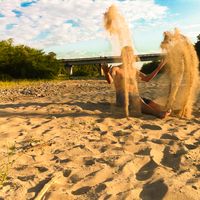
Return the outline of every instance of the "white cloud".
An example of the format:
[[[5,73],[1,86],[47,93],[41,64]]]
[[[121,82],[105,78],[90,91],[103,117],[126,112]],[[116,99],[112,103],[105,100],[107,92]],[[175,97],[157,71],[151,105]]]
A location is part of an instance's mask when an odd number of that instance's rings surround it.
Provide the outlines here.
[[[159,5],[155,4],[154,0],[128,0],[124,1],[112,0],[81,0],[77,1],[73,0],[39,0],[28,7],[22,7],[19,5],[23,2],[30,2],[30,0],[1,0],[0,5],[0,13],[6,17],[0,18],[0,40],[6,39],[12,37],[16,43],[21,43],[33,46],[39,48],[46,48],[66,44],[106,37],[106,34],[103,28],[103,14],[110,5],[114,3],[118,6],[121,12],[125,17],[129,24],[134,24],[135,21],[140,19],[153,21],[162,19],[165,16],[167,8]],[[75,26],[65,23],[68,20],[73,20],[80,25],[79,26]],[[16,17],[16,14],[12,10],[17,10],[22,12],[22,17]],[[10,30],[6,30],[6,24],[17,24]],[[42,31],[48,33],[46,37],[38,38]]]
[[[182,29],[188,30],[200,28],[200,23],[194,23],[196,24],[191,24],[183,26]]]

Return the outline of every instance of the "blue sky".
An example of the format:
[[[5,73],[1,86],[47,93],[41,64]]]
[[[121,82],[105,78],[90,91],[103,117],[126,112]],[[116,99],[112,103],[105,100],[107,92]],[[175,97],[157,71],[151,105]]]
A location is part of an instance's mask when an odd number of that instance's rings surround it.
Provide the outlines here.
[[[193,42],[196,42],[197,35],[200,34],[200,16],[199,12],[200,4],[200,0],[114,0],[80,0],[78,1],[70,0],[0,0],[0,40],[13,38],[16,44],[25,44],[36,48],[43,49],[47,52],[54,51],[59,58],[99,56],[114,55],[110,39],[103,26],[103,15],[110,5],[115,4],[118,8],[120,12],[125,18],[130,28],[135,48],[138,53],[151,53],[160,51],[159,45],[162,40],[164,31],[170,31],[177,27]]]

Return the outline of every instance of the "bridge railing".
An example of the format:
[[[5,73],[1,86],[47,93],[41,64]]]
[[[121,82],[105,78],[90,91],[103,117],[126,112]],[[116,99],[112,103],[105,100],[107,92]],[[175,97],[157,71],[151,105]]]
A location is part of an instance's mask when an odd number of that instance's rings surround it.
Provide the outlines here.
[[[114,63],[121,63],[122,61],[121,57],[119,56],[109,56],[107,57],[100,57],[82,58],[64,59],[60,59],[61,62],[65,64],[66,69],[69,73],[71,76],[73,73],[73,66],[77,65],[81,65],[98,64],[105,63],[105,62],[109,64]],[[159,60],[162,58],[163,54],[159,53],[156,53],[152,54],[140,54],[135,56],[137,56],[137,60],[138,62],[141,61],[141,62],[148,61],[154,61]]]

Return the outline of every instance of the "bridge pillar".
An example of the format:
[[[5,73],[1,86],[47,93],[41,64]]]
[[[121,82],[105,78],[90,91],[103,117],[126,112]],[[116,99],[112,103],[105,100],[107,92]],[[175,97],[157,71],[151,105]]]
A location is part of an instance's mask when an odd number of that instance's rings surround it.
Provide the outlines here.
[[[73,74],[73,65],[66,63],[65,65],[66,71],[71,77]]]

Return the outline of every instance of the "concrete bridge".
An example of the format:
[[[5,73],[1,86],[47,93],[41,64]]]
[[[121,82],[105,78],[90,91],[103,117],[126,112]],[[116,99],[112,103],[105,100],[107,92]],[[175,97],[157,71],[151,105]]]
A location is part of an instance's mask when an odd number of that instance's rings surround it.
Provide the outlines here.
[[[110,56],[106,57],[100,57],[82,58],[64,59],[60,59],[60,61],[64,63],[67,71],[68,71],[71,76],[73,73],[73,66],[77,65],[81,65],[98,64],[105,63],[105,62],[109,64],[114,63],[121,63],[122,61],[121,56]],[[141,54],[137,55],[137,59],[138,63],[140,60],[141,62],[148,61],[153,61],[160,60],[163,55],[164,54],[157,53],[153,53],[155,54]]]

